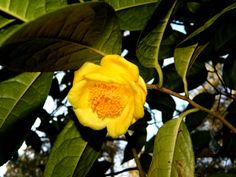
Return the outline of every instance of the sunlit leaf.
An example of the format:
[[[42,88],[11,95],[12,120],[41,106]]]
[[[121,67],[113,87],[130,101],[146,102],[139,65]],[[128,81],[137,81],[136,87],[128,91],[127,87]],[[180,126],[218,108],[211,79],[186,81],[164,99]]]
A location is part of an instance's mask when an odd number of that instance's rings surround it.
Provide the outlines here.
[[[0,83],[0,91],[1,89],[0,96],[0,129],[3,125],[3,124],[12,122],[15,119],[19,119],[20,117],[24,117],[30,110],[35,108],[36,107],[37,107],[43,103],[46,95],[49,90],[51,82],[50,77],[52,77],[52,74],[48,73],[49,74],[42,74],[38,72],[39,73],[24,73],[11,79],[4,81]],[[44,83],[45,76],[42,75],[46,75],[46,76],[48,80],[48,84]]]
[[[196,44],[192,44],[194,45],[180,47],[180,46],[175,49],[174,53],[175,67],[177,72],[181,77],[183,81],[184,85],[184,89],[187,96],[188,94],[188,86],[187,79],[186,77],[189,70],[197,58],[206,47],[207,47],[208,43],[200,45],[197,42]]]
[[[0,3],[0,11],[2,16],[0,16],[0,44],[2,44],[4,40],[19,28],[22,24],[22,23],[30,21],[42,15],[55,10],[59,8],[61,8],[67,4],[67,0],[43,0],[45,1],[39,0],[23,0],[19,1],[11,0],[1,0]]]
[[[137,47],[137,57],[138,57],[141,64],[146,67],[150,68],[154,68],[157,70],[159,77],[159,86],[162,86],[163,80],[163,75],[158,60],[159,51],[161,43],[166,27],[168,23],[173,10],[175,6],[176,2],[175,0],[169,0],[171,1],[162,2],[156,12],[155,16],[151,19],[149,23],[146,27],[140,40]],[[162,9],[162,11],[159,10]]]
[[[69,121],[65,127],[59,135],[56,141],[50,154],[48,162],[44,173],[44,177],[63,177],[67,176],[82,177],[86,176],[86,175],[96,159],[97,159],[102,142],[102,140],[105,136],[104,132],[93,132],[86,130],[81,126],[79,130],[76,125],[73,121]],[[84,130],[85,135],[81,134]],[[98,149],[94,148],[95,145]]]
[[[23,22],[29,21],[41,15],[56,9],[63,6],[67,4],[67,1],[65,0],[43,0],[45,1],[39,0],[23,0],[19,1],[13,0],[1,0],[0,3],[0,11],[1,11],[9,15],[13,18],[20,20]]]
[[[98,62],[104,54],[116,53],[120,54],[121,42],[120,30],[117,23],[115,13],[112,8],[105,3],[81,3],[83,4],[72,5],[45,15],[27,24],[7,39],[0,49],[0,63],[14,70],[33,71],[49,71],[73,69],[77,69],[86,61]]]
[[[191,141],[190,136],[187,129],[185,125],[182,121],[184,117],[190,113],[197,111],[197,109],[193,109],[185,112],[181,114],[179,118],[173,119],[165,123],[159,130],[156,136],[155,141],[153,156],[152,162],[148,173],[148,177],[178,177],[183,176],[190,177],[194,177],[194,158]]]
[[[108,3],[114,8],[119,19],[119,22],[122,30],[128,30],[133,31],[142,30],[145,26],[147,22],[150,18],[155,9],[158,5],[160,2],[160,0],[134,0],[130,1],[118,0],[101,0]]]
[[[10,158],[21,144],[22,144],[23,140],[27,134],[35,120],[37,115],[35,111],[42,107],[45,100],[49,91],[51,84],[52,77],[52,73],[24,73],[15,77],[0,83],[0,128],[0,158],[1,164]]]

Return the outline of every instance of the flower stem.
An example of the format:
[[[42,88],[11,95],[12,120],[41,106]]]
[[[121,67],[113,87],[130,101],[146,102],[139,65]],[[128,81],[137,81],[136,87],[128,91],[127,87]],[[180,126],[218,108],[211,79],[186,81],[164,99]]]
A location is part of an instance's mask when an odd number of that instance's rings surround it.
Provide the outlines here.
[[[163,92],[181,99],[186,101],[194,107],[199,109],[200,110],[201,110],[211,115],[219,120],[232,131],[232,132],[236,134],[236,128],[221,115],[220,113],[212,111],[198,104],[192,100],[185,96],[183,96],[173,91],[166,88],[161,88],[156,85],[152,84],[147,84],[147,88],[149,89],[153,89]]]

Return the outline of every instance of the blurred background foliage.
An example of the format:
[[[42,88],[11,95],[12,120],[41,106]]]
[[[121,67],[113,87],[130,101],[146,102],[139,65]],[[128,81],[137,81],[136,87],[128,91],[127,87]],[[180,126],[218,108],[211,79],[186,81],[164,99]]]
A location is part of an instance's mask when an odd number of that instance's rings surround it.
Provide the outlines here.
[[[235,48],[236,26],[235,22],[236,14],[236,5],[234,0],[177,0],[170,17],[166,19],[166,12],[175,1],[169,0],[162,1],[156,0],[151,0],[129,1],[118,0],[114,1],[104,0],[114,8],[116,13],[122,34],[122,49],[124,57],[139,66],[140,73],[147,83],[158,84],[161,75],[151,67],[145,67],[141,64],[152,65],[138,58],[137,51],[141,42],[147,35],[162,34],[162,38],[157,40],[154,36],[148,38],[150,46],[159,50],[156,57],[163,73],[163,87],[182,94],[186,91],[181,77],[176,69],[173,58],[176,48],[196,44],[200,47],[193,52],[197,55],[188,67],[186,76],[190,98],[197,103],[224,116],[232,125],[236,127],[236,55]],[[1,154],[5,154],[1,162],[7,162],[5,177],[42,177],[49,154],[59,134],[70,120],[76,119],[71,108],[66,99],[67,94],[72,85],[73,75],[73,70],[68,70],[54,72],[46,104],[40,103],[37,109],[32,110],[27,119],[20,120],[8,129],[0,132],[0,144]],[[176,99],[168,94],[149,88],[145,108],[145,117],[130,127],[129,133],[116,139],[105,137],[101,146],[101,152],[89,171],[85,176],[90,177],[119,176],[126,172],[127,176],[138,176],[136,164],[130,162],[134,157],[132,149],[138,152],[143,169],[147,174],[151,162],[155,135],[159,128],[166,122],[193,107],[187,102]],[[185,121],[191,137],[195,157],[195,176],[204,177],[230,177],[236,175],[236,135],[218,119],[200,110],[186,116]],[[20,19],[14,19],[0,8],[0,18],[2,26],[0,26],[0,41],[3,41],[4,36],[11,33],[24,23],[37,17],[31,16],[24,21]],[[20,71],[13,71],[11,67],[3,67],[0,71],[0,82],[19,76]],[[77,0],[68,0],[59,2],[64,6],[86,2]],[[17,151],[24,141],[24,151]],[[57,4],[50,3],[57,9],[61,7]],[[36,119],[37,127],[31,128]],[[159,31],[153,30],[159,25]],[[163,27],[164,21],[167,26]],[[48,11],[53,10],[51,6]]]

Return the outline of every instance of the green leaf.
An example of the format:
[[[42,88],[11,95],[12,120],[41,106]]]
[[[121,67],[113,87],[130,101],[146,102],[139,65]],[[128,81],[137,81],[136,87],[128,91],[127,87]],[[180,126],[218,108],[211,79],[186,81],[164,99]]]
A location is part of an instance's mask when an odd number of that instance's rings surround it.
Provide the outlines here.
[[[208,114],[200,110],[196,112],[188,115],[186,116],[185,123],[187,127],[190,132],[199,126],[207,116]],[[203,92],[205,93],[201,93],[195,96],[192,100],[202,106],[203,106],[208,109],[211,109],[215,101],[215,95],[211,94],[207,92]],[[186,109],[188,110],[189,109],[193,108],[193,106],[189,104]]]
[[[171,30],[170,34],[163,36],[163,39],[162,39],[159,51],[159,56],[158,56],[159,58],[158,59],[160,60],[168,58],[173,57],[174,53],[174,50],[178,43],[184,39],[185,35],[182,33],[178,31],[172,30]]]
[[[145,28],[144,33],[141,37],[141,38],[137,46],[137,57],[138,57],[141,64],[146,67],[150,68],[154,68],[157,70],[159,77],[159,86],[161,87],[163,83],[163,76],[161,68],[158,61],[159,51],[162,39],[166,28],[173,10],[175,6],[177,1],[175,0],[169,0],[171,1],[166,1],[161,3],[159,7],[156,11],[156,13]],[[159,10],[162,9],[161,11]]]
[[[82,177],[86,176],[86,175],[96,159],[97,159],[102,142],[105,135],[104,132],[93,131],[93,132],[89,131],[82,126],[78,129],[76,125],[73,121],[69,121],[57,138],[56,142],[54,144],[51,152],[49,158],[44,174],[45,177],[66,177],[64,176]],[[97,150],[94,146],[98,147]]]
[[[17,31],[22,24],[22,23],[30,21],[42,15],[55,10],[64,6],[67,4],[67,0],[43,0],[45,1],[39,0],[24,0],[20,1],[10,0],[1,0],[0,3],[0,11],[2,15],[1,17],[0,15],[0,43],[1,45],[6,38],[7,38],[16,31]]]
[[[162,93],[156,90],[150,90],[149,88],[147,98],[146,100],[149,105],[151,109],[156,109],[161,111],[162,113],[162,121],[165,122],[173,118],[173,114],[176,108],[176,104],[172,97],[168,94]]]
[[[12,156],[17,149],[22,143],[25,137],[30,129],[36,118],[38,109],[41,108],[48,94],[51,84],[52,77],[52,73],[23,73],[15,77],[0,83],[0,128],[0,163],[2,164]]]
[[[0,83],[0,125],[1,131],[3,126],[5,127],[7,126],[3,124],[11,124],[15,119],[19,119],[24,117],[32,110],[42,105],[45,99],[50,88],[51,84],[52,73],[46,73],[42,74],[38,72],[39,73],[23,73],[11,79],[4,81]]]
[[[25,25],[6,40],[0,50],[0,63],[14,70],[33,71],[52,71],[72,69],[77,69],[86,61],[98,62],[106,53],[120,53],[121,43],[121,35],[116,19],[115,13],[111,7],[105,3],[100,3],[85,3],[72,5],[45,15]]]
[[[236,77],[235,79],[236,71],[236,63],[235,56],[236,54],[235,53],[231,53],[233,54],[230,54],[227,58],[223,67],[223,77],[224,81],[228,88],[229,87],[231,89],[236,89]]]
[[[177,47],[174,52],[174,58],[176,70],[177,72],[181,77],[183,81],[184,85],[185,94],[188,96],[188,86],[187,79],[186,77],[189,70],[197,58],[203,50],[207,47],[208,43],[201,45],[200,45],[198,43],[188,46]]]
[[[183,84],[182,79],[178,74],[174,65],[175,64],[169,64],[163,68],[164,80],[163,87],[169,88],[169,89],[177,92],[180,93],[184,92],[184,88]],[[206,69],[205,64],[201,62],[195,62],[190,69],[187,74],[188,89],[191,90],[199,86],[205,82],[207,78],[208,72]]]
[[[211,27],[221,16],[230,11],[236,8],[236,3],[234,3],[230,5],[225,8],[220,12],[218,13],[208,20],[200,27],[192,33],[179,44],[179,45],[183,45],[183,44],[188,42],[192,40],[205,31]],[[215,30],[215,28],[212,29]]]
[[[177,177],[181,176],[192,177],[194,176],[194,158],[191,141],[190,136],[187,129],[185,125],[182,121],[184,117],[190,113],[197,111],[197,109],[193,109],[185,112],[180,115],[179,118],[173,119],[164,124],[159,130],[156,136],[155,141],[153,156],[152,162],[148,173],[148,177]]]
[[[160,2],[160,0],[135,0],[131,1],[117,0],[102,0],[109,4],[114,8],[119,19],[120,26],[122,30],[126,30],[135,31],[142,30],[145,26],[147,22]]]
[[[19,1],[11,0],[1,0],[0,3],[0,11],[1,11],[16,19],[26,22],[36,18],[37,17],[44,14],[59,8],[67,4],[67,1],[65,0],[43,0],[45,1],[39,0],[23,0]]]

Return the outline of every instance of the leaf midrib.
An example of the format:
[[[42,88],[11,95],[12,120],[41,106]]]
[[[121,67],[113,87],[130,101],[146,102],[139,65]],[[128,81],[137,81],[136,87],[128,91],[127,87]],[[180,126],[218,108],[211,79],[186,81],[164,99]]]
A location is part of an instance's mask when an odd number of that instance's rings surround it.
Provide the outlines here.
[[[5,118],[4,120],[4,118],[0,120],[3,120],[1,124],[0,123],[0,128],[1,128],[7,118],[8,116],[9,118],[9,114],[10,115],[12,111],[19,102],[21,98],[25,95],[26,92],[31,86],[41,73],[42,72],[38,72],[38,73],[35,77],[35,78],[30,81],[32,82],[29,82],[28,86],[26,86],[24,90],[19,96],[17,99],[14,100],[16,100],[10,109],[7,110],[9,110],[6,115]],[[15,82],[17,82],[16,80]]]
[[[128,9],[133,8],[144,5],[154,4],[158,2],[156,1],[152,1],[154,2],[148,2],[138,3],[128,6],[126,6],[115,9],[115,11],[120,11]]]

